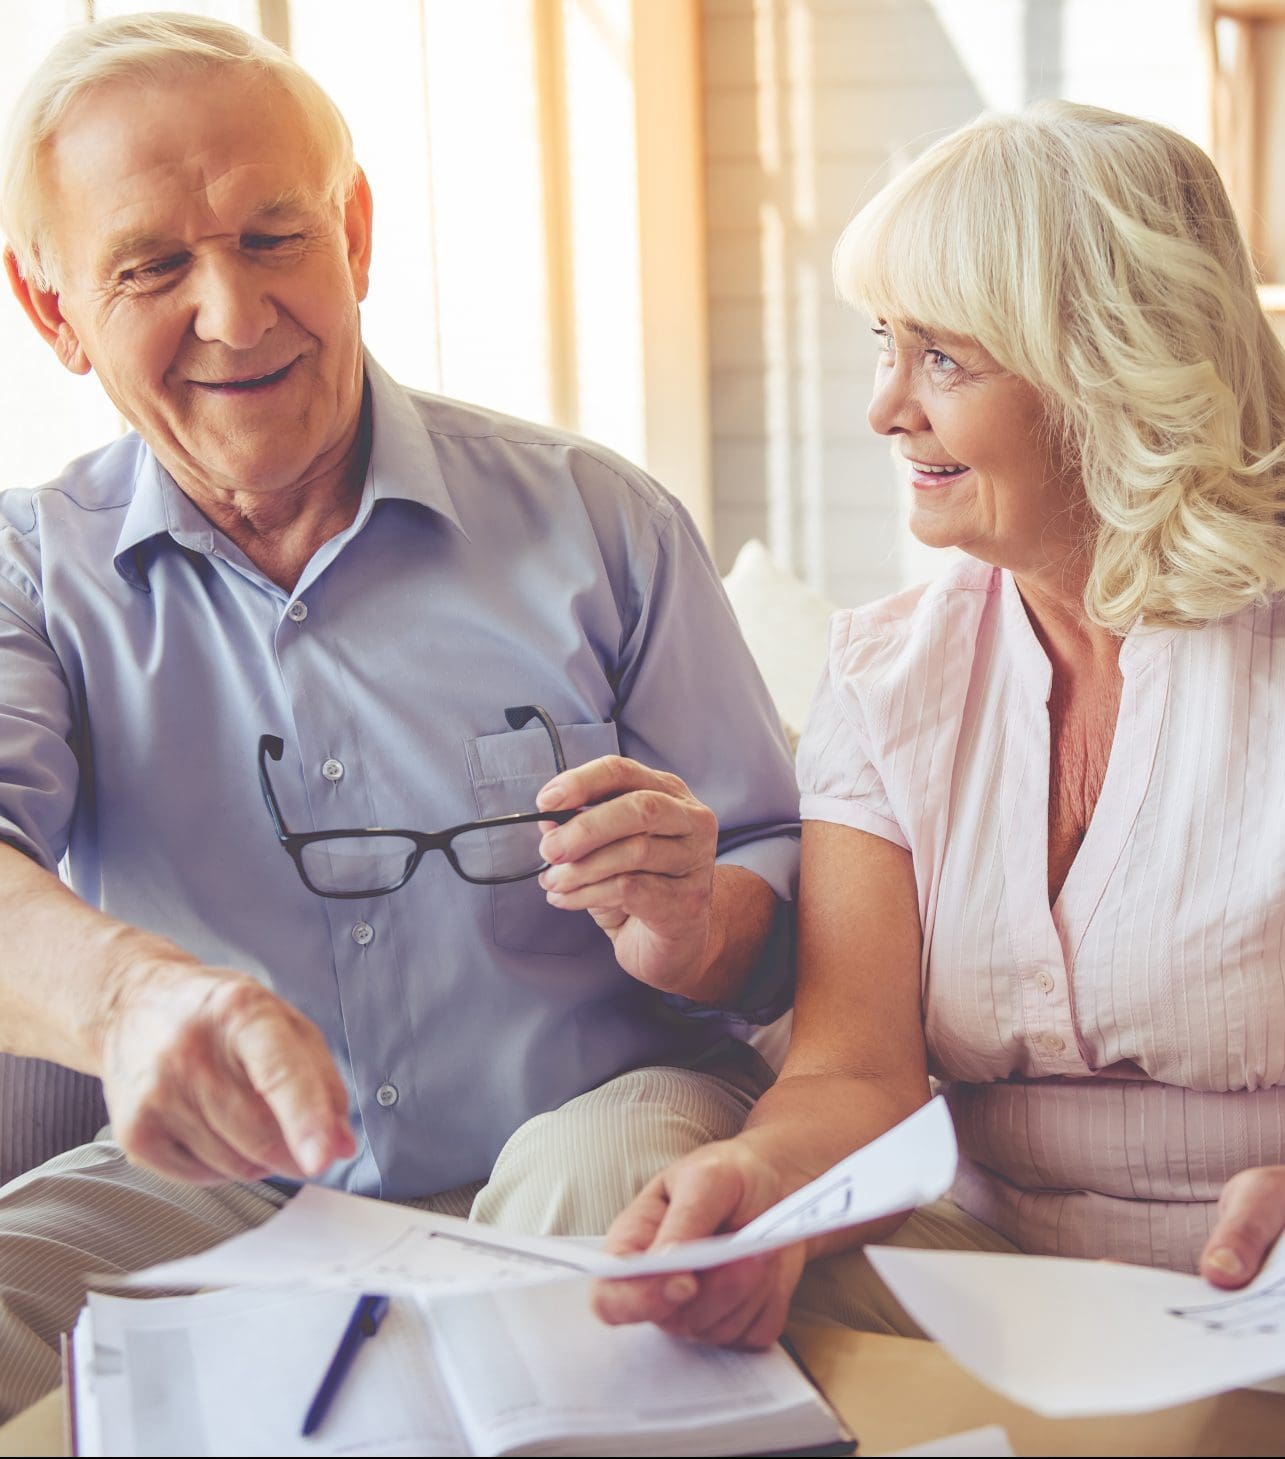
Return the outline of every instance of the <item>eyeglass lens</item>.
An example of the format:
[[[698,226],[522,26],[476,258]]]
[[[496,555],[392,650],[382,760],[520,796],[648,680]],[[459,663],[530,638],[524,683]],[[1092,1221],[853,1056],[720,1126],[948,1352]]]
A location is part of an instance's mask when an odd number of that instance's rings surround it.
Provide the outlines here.
[[[501,881],[534,874],[545,865],[539,850],[542,833],[539,822],[532,821],[504,827],[466,830],[452,838],[451,849],[463,874],[471,879],[483,881]]]
[[[353,893],[382,891],[396,886],[403,880],[416,853],[416,842],[400,836],[382,835],[330,839],[309,843],[300,851],[302,866],[308,880],[321,893]]]

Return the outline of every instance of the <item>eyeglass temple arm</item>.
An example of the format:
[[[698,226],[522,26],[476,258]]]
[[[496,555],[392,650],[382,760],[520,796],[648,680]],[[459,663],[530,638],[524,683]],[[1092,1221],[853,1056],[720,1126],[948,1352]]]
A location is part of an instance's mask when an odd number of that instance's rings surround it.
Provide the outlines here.
[[[566,762],[559,734],[550,714],[540,705],[527,705],[507,708],[504,712],[507,722],[515,730],[523,728],[532,718],[538,718],[551,742],[557,773],[566,771]]]
[[[267,760],[281,761],[284,747],[283,740],[277,736],[265,734],[260,737],[258,751],[258,767],[261,790],[272,820],[278,840],[284,844],[289,834],[284,825],[276,798],[271,786],[267,769]]]

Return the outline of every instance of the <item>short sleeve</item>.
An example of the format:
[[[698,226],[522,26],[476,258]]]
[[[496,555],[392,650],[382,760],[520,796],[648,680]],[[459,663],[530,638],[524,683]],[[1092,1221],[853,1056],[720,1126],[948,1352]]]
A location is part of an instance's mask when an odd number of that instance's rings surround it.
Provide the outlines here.
[[[800,819],[828,821],[860,829],[909,850],[909,842],[893,811],[880,770],[874,761],[858,684],[843,671],[847,661],[852,613],[840,612],[831,619],[828,661],[813,699],[797,752],[796,771],[800,792]]]

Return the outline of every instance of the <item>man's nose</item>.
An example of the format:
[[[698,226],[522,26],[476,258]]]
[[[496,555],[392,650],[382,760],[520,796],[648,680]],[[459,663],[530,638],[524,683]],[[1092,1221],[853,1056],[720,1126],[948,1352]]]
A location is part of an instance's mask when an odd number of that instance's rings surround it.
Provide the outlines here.
[[[928,428],[928,422],[918,398],[909,355],[901,355],[893,365],[880,365],[876,372],[875,385],[867,415],[870,426],[877,433],[890,436],[901,433],[918,433]]]
[[[219,343],[236,350],[251,350],[278,321],[278,311],[264,291],[262,278],[254,268],[234,257],[217,256],[200,260],[193,280],[195,313],[193,324],[194,333],[202,342]]]

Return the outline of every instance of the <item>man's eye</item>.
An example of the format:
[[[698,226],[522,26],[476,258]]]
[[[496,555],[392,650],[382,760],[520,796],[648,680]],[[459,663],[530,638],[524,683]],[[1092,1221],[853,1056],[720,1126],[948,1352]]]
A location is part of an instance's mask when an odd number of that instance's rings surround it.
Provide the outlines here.
[[[246,248],[257,251],[271,251],[299,241],[303,236],[298,233],[282,235],[244,235],[242,242]]]
[[[186,255],[177,255],[128,268],[119,275],[120,283],[155,283],[161,281],[181,267],[186,261]]]

